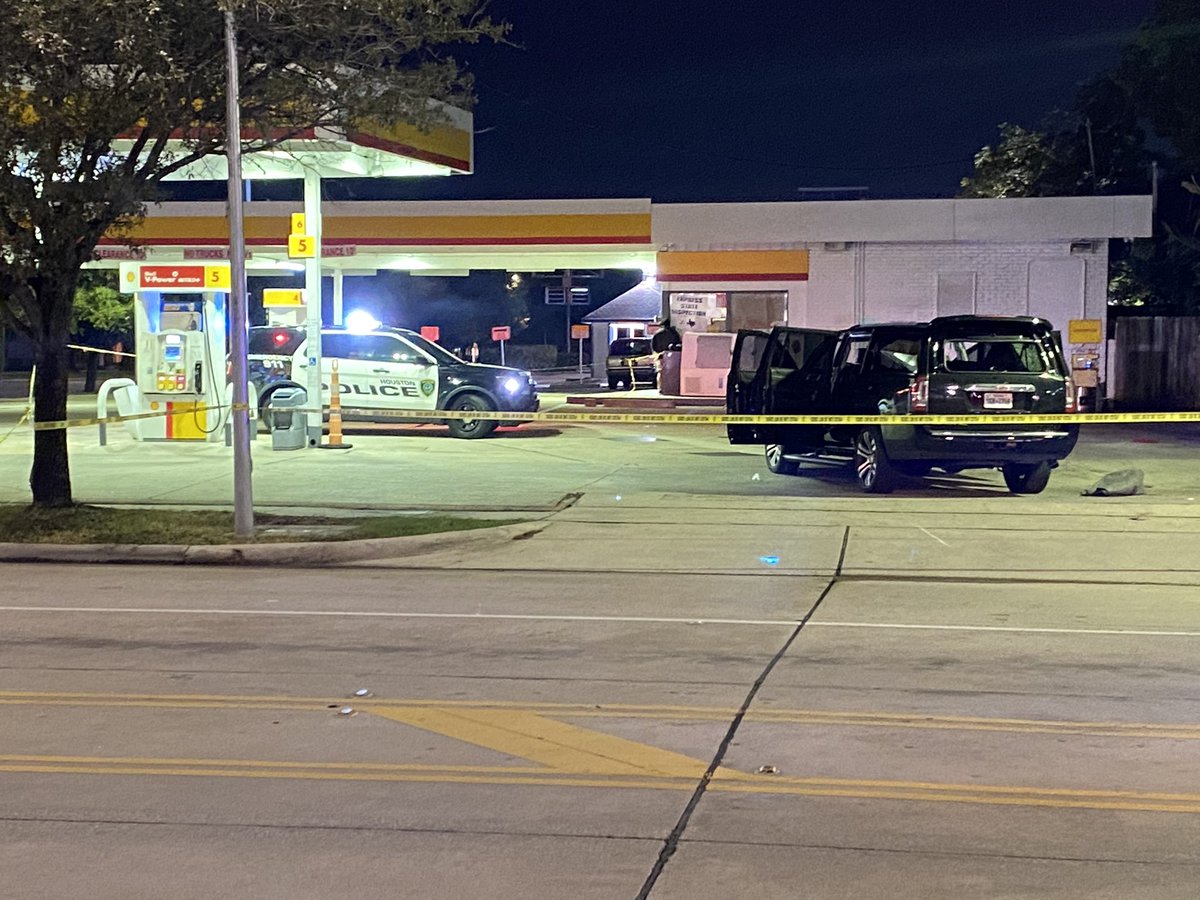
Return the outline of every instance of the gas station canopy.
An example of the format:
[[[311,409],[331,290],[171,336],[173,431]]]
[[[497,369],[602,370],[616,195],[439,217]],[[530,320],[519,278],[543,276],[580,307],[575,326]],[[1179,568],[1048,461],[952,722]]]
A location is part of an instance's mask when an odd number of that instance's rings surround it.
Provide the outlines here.
[[[319,127],[307,129],[266,150],[243,154],[243,177],[250,180],[298,179],[313,171],[323,178],[351,177],[362,178],[470,174],[473,170],[473,116],[465,111],[439,104],[436,111],[441,121],[424,131],[407,123],[386,127],[375,124],[363,124],[357,129],[345,131]],[[206,180],[225,180],[228,176],[227,158],[213,153],[168,176],[173,181]],[[114,142],[114,151],[128,153],[134,145],[134,135]],[[168,145],[167,153],[183,154],[187,148],[183,139]],[[244,139],[255,137],[247,132]]]

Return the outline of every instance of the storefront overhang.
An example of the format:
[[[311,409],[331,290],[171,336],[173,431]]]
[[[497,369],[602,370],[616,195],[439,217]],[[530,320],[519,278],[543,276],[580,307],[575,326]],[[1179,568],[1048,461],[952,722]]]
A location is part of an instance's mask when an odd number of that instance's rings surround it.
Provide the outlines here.
[[[630,269],[652,274],[655,268],[655,252],[650,243],[650,201],[601,200],[597,201],[386,202],[324,203],[323,213],[322,267],[328,271],[398,270],[427,275],[458,275],[474,269],[496,269],[523,272],[568,269]],[[223,258],[229,239],[224,203],[171,203],[154,205],[132,234],[104,239],[97,251],[100,265],[130,258],[167,261]],[[248,203],[245,207],[244,227],[250,273],[300,267],[286,257],[289,219],[298,204],[273,201]]]
[[[323,203],[322,269],[366,274],[377,270],[397,270],[429,275],[460,274],[481,268],[524,272],[569,269],[629,269],[657,275],[659,283],[691,289],[737,289],[738,285],[780,286],[808,280],[811,252],[855,244],[1064,242],[1149,236],[1153,206],[1148,196],[1009,200],[850,201],[834,203],[653,204],[647,199],[504,201],[367,201]],[[176,203],[154,205],[130,235],[113,236],[101,242],[98,265],[113,265],[120,259],[182,260],[223,258],[229,239],[224,203]],[[299,211],[298,203],[276,201],[245,204],[245,230],[250,272],[299,267],[286,254],[290,214]]]

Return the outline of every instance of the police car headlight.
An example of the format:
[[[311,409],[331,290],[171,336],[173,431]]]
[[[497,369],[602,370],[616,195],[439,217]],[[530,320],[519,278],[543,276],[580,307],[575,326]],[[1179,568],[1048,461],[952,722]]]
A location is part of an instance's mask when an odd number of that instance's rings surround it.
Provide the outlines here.
[[[510,376],[502,382],[502,386],[505,391],[510,394],[516,394],[522,389],[523,385],[521,381],[514,377]]]

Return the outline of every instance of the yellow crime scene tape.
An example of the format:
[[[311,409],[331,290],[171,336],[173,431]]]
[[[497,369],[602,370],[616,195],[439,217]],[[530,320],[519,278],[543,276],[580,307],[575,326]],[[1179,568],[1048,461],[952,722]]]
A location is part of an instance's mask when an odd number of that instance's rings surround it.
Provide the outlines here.
[[[933,415],[907,414],[848,415],[754,415],[674,413],[528,412],[395,409],[364,409],[342,406],[341,415],[419,422],[458,420],[530,423],[584,423],[698,425],[819,425],[823,426],[918,425],[961,426],[965,425],[1024,426],[1050,425],[1183,423],[1200,422],[1200,411],[1131,413],[1019,414],[977,414]],[[190,415],[202,411],[231,409],[225,405],[190,408],[184,412],[155,411],[130,415],[35,422],[34,431],[58,430],[157,418],[169,415]],[[292,413],[329,413],[327,408],[287,409]],[[248,407],[233,405],[234,410]]]
[[[247,409],[245,404],[234,404],[232,405],[217,405],[190,407],[182,411],[177,410],[173,411],[163,410],[119,416],[95,417],[48,421],[34,421],[33,426],[34,431],[49,431],[92,426],[158,418],[169,416],[192,416],[200,412]]]

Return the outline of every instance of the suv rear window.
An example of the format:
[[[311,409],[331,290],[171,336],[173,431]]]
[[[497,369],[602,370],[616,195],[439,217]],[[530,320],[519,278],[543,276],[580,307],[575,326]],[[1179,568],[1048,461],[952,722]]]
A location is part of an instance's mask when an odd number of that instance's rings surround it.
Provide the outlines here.
[[[1042,373],[1051,368],[1051,362],[1042,344],[1037,339],[985,337],[956,337],[944,339],[940,347],[940,363],[942,370],[950,372],[985,372]]]
[[[650,339],[620,339],[610,343],[609,354],[616,356],[630,356],[647,355],[652,352]]]
[[[256,327],[249,329],[248,354],[260,356],[292,356],[306,337],[306,332],[302,329],[283,327]]]

